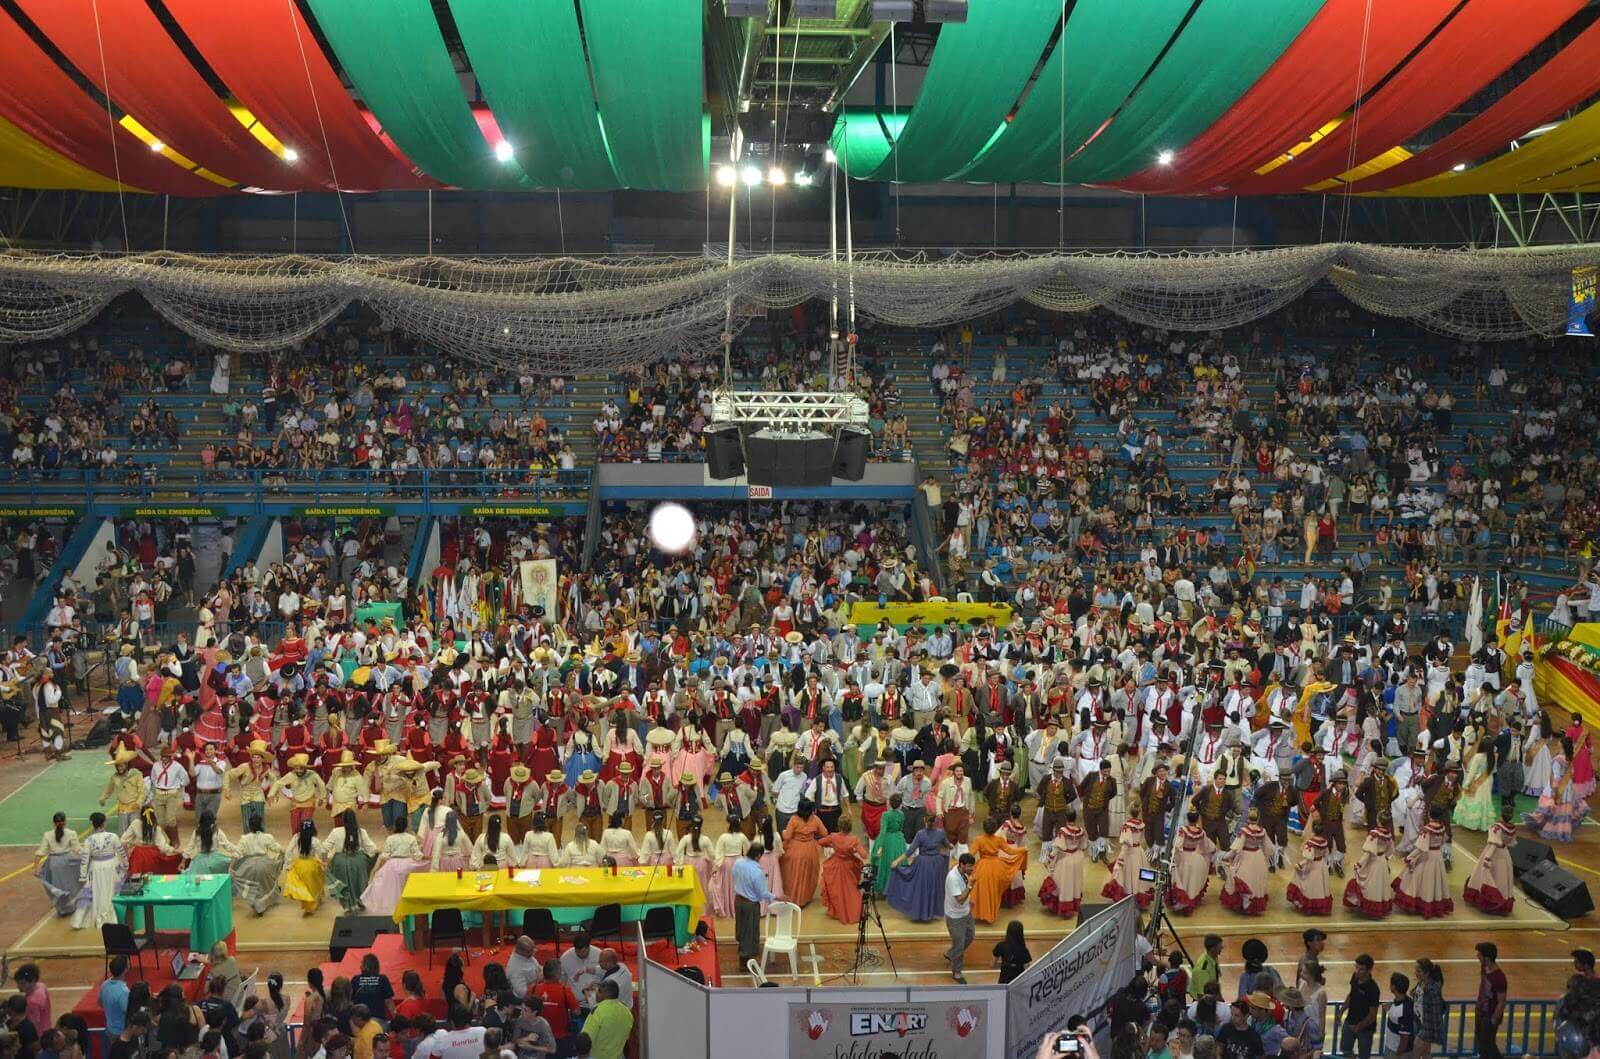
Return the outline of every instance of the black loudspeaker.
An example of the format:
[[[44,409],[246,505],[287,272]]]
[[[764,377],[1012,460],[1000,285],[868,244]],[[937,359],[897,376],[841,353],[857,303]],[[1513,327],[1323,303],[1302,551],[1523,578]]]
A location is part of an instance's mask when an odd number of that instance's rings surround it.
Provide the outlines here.
[[[710,474],[713,479],[725,479],[743,475],[745,468],[738,427],[734,424],[726,424],[704,429]]]
[[[396,933],[398,928],[392,918],[380,915],[341,915],[335,921],[329,943],[330,958],[334,961],[342,960],[348,949],[370,948],[378,935]]]
[[[1553,914],[1564,919],[1578,918],[1594,910],[1595,906],[1586,884],[1571,872],[1553,862],[1544,862],[1522,875],[1519,881],[1530,898]]]
[[[832,436],[814,432],[793,433],[759,430],[746,436],[746,472],[749,484],[779,487],[825,487],[831,483],[834,443]]]
[[[846,428],[841,431],[834,457],[832,469],[832,477],[851,481],[860,481],[864,475],[870,440],[870,432],[860,428]]]
[[[1514,877],[1519,880],[1527,873],[1535,869],[1542,864],[1556,865],[1556,859],[1552,847],[1547,844],[1520,837],[1509,851],[1513,866]]]
[[[1107,909],[1111,907],[1111,903],[1107,902],[1094,903],[1082,902],[1079,907],[1077,922],[1080,925]]]

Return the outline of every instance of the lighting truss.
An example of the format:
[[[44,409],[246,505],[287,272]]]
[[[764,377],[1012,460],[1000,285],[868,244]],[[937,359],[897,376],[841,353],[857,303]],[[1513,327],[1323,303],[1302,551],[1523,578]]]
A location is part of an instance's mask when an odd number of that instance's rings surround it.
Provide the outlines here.
[[[869,407],[866,401],[854,394],[822,392],[761,392],[724,389],[712,393],[712,424],[733,423],[756,425],[796,432],[815,430],[830,432],[843,427],[866,427],[869,421]]]

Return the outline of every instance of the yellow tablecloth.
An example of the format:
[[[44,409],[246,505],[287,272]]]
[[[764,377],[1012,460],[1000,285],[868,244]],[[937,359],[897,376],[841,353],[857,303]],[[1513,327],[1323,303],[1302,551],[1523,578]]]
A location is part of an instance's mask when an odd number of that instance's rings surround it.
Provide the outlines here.
[[[459,880],[454,872],[420,872],[411,874],[392,916],[398,922],[409,916],[423,916],[441,908],[481,912],[544,907],[594,907],[614,903],[625,905],[685,905],[688,910],[688,929],[692,932],[704,910],[705,894],[693,868],[675,869],[670,877],[664,867],[624,867],[614,875],[605,868],[537,868],[538,883],[517,882],[503,868],[496,872],[463,872]],[[522,875],[525,869],[512,869],[514,875]]]

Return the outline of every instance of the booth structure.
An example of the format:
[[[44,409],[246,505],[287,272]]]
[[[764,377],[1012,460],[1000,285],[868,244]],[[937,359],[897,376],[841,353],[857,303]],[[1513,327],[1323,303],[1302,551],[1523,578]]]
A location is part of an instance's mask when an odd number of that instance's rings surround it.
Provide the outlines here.
[[[1070,1015],[1084,1013],[1099,1030],[1099,1016],[1111,994],[1126,985],[1138,970],[1138,907],[1129,897],[1084,922],[1009,985],[970,986],[852,987],[839,982],[759,989],[725,989],[702,986],[652,959],[644,962],[640,998],[644,1059],[820,1059],[852,1055],[936,1055],[941,1059],[1032,1059],[1043,1035],[1064,1028]]]

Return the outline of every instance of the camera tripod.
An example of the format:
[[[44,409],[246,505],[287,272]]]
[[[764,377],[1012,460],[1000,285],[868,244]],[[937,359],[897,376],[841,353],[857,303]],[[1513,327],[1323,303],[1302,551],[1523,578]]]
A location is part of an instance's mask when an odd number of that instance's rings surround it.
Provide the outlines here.
[[[877,964],[878,957],[874,949],[868,948],[868,920],[875,924],[885,949],[885,954],[894,977],[898,981],[898,969],[892,954],[892,945],[888,938],[878,906],[876,894],[869,883],[861,888],[862,911],[857,924],[857,936],[854,956],[851,965],[843,974],[850,976],[853,982],[859,983],[859,976],[863,969]]]

